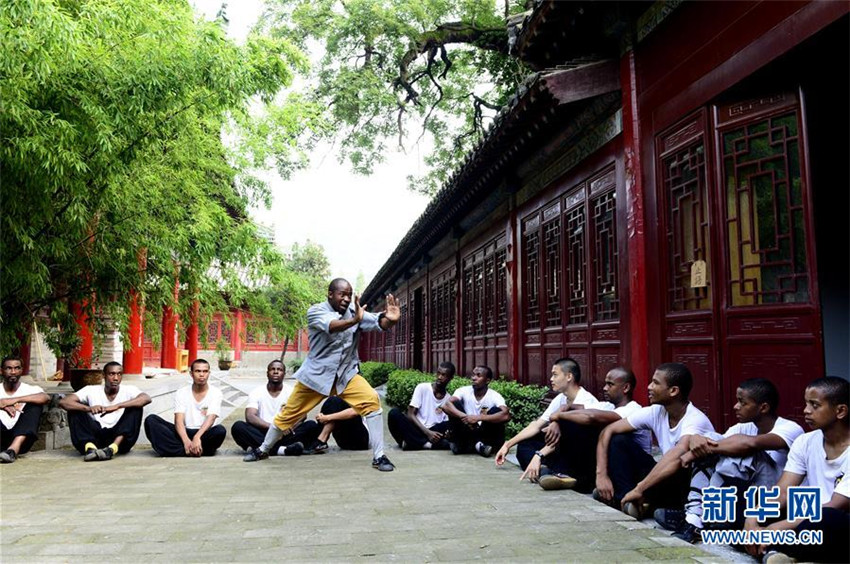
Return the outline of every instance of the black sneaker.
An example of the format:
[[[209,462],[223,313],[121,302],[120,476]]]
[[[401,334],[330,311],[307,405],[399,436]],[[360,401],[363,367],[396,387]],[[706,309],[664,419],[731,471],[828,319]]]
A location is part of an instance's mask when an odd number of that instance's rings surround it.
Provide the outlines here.
[[[685,541],[691,544],[695,544],[702,541],[701,532],[702,530],[687,522],[683,528],[672,535],[674,537]]]
[[[286,456],[301,456],[304,451],[304,447],[303,443],[299,442],[294,442],[284,448],[283,455]]]
[[[8,449],[0,453],[0,463],[12,463],[16,461],[17,455],[13,449]]]
[[[460,444],[458,443],[451,442],[450,444],[450,448],[451,452],[455,455],[463,454],[464,450]]]
[[[113,450],[108,447],[101,449],[95,450],[96,460],[100,461],[109,460],[113,458],[114,454]]]
[[[491,456],[494,448],[490,445],[482,443],[479,443],[475,448],[476,452],[482,456],[486,458]]]
[[[391,462],[386,455],[382,455],[382,456],[372,461],[372,466],[382,472],[388,472],[393,471],[395,467]]]
[[[251,462],[268,459],[269,455],[268,453],[263,451],[258,448],[252,448],[243,458],[243,462]]]
[[[438,442],[432,445],[432,449],[435,450],[450,450],[451,446],[449,442],[445,439],[440,439]]]
[[[664,529],[672,531],[678,531],[684,527],[687,524],[685,520],[685,511],[678,509],[659,508],[654,511],[654,517],[657,523]]]
[[[83,460],[86,462],[94,461],[98,459],[97,453],[97,449],[93,448],[88,448],[90,449],[87,449],[84,455]]]
[[[303,453],[307,455],[318,454],[323,454],[327,452],[329,448],[327,442],[316,439],[306,448],[304,449]]]

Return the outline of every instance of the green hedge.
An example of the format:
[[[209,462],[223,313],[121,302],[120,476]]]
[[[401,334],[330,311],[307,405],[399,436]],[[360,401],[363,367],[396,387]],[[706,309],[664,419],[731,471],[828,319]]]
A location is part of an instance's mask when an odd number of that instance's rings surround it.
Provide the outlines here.
[[[543,410],[539,402],[547,392],[547,388],[539,386],[525,386],[513,381],[494,380],[489,386],[503,396],[510,410],[512,417],[507,426],[507,436],[512,437],[530,423],[540,416]],[[393,406],[404,408],[408,406],[414,390],[419,383],[433,381],[434,375],[414,370],[398,370],[390,374],[387,385],[386,402]],[[454,377],[448,387],[448,393],[452,393],[460,387],[471,385],[470,378]]]
[[[360,373],[369,383],[373,387],[377,387],[386,383],[390,374],[399,368],[393,363],[371,362],[360,362]]]

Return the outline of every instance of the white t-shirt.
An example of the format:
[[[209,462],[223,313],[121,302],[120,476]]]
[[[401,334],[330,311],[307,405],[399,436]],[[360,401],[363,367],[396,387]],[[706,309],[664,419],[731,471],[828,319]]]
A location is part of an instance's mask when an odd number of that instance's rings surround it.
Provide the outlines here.
[[[663,455],[677,444],[682,436],[693,435],[703,436],[715,432],[713,426],[705,414],[689,402],[684,415],[674,428],[669,427],[669,415],[663,405],[653,405],[644,407],[627,417],[629,424],[637,430],[649,429],[655,436]]]
[[[121,384],[114,400],[109,401],[104,389],[103,385],[90,385],[84,387],[75,393],[80,402],[89,406],[110,406],[134,399],[142,393],[140,389],[134,386]],[[88,414],[93,420],[99,423],[102,428],[113,428],[124,414],[124,408],[120,408],[114,412],[106,414]]]
[[[834,492],[846,497],[850,498],[850,477],[845,476],[835,485]]]
[[[472,385],[459,388],[454,392],[453,397],[461,400],[466,414],[486,414],[491,408],[505,406],[506,404],[502,396],[494,390],[489,388],[482,399],[478,400],[475,395]]]
[[[43,393],[44,391],[41,387],[20,382],[17,390],[10,394],[6,392],[5,388],[0,383],[0,399],[5,399]],[[10,416],[5,410],[0,410],[0,420],[5,428],[10,429],[17,423],[21,413],[25,407],[27,403],[17,403],[15,406],[17,411],[14,417]]]
[[[563,406],[581,405],[585,408],[598,408],[599,400],[584,388],[581,386],[574,400],[570,402],[565,394],[560,393],[550,402],[549,406],[539,418],[548,422],[552,414],[560,410]]]
[[[797,438],[804,433],[803,429],[796,423],[790,420],[778,416],[774,426],[769,433],[780,436],[784,441],[789,449]],[[758,429],[754,423],[750,422],[748,423],[740,423],[732,426],[722,435],[726,438],[739,434],[749,436],[758,436]],[[785,466],[788,454],[788,450],[770,450],[766,452],[774,461],[780,470]]]
[[[257,409],[259,418],[267,423],[271,424],[275,416],[280,412],[281,408],[286,402],[291,392],[287,389],[282,389],[276,397],[272,397],[269,392],[265,383],[250,392],[247,402],[245,407]]]
[[[642,409],[642,405],[633,400],[623,406],[619,407],[615,407],[613,403],[605,401],[598,403],[591,408],[605,411],[615,411],[622,419],[626,419],[631,415]],[[641,448],[647,453],[651,453],[651,432],[647,430],[634,431],[635,439]]]
[[[443,412],[442,407],[450,398],[450,394],[446,393],[442,399],[438,399],[434,396],[432,384],[425,382],[416,386],[411,399],[409,405],[417,409],[416,417],[426,428],[430,428],[435,425],[447,420],[447,415]]]
[[[821,503],[828,503],[838,482],[849,480],[846,474],[850,473],[850,447],[846,448],[840,456],[832,460],[827,460],[823,444],[823,434],[820,429],[804,434],[794,441],[790,449],[784,471],[805,476],[804,485],[818,487],[821,491]],[[843,490],[847,486],[842,486]]]
[[[206,395],[200,402],[196,402],[192,390],[191,384],[178,390],[175,395],[175,402],[174,413],[184,413],[184,424],[187,429],[196,429],[200,428],[208,415],[213,414],[217,416],[221,415],[222,392],[216,387],[209,385]]]

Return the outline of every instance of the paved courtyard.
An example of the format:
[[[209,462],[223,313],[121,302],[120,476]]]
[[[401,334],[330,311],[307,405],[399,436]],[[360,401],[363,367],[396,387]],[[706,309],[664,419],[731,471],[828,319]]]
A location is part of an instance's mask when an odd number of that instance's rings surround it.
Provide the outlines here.
[[[653,560],[724,562],[726,556],[705,552],[572,491],[548,492],[519,480],[520,470],[514,466],[496,470],[491,459],[440,452],[404,452],[390,447],[388,454],[398,468],[394,473],[380,473],[371,468],[369,453],[332,450],[327,455],[279,458],[252,464],[243,463],[237,446],[229,438],[217,456],[198,460],[158,458],[147,445],[140,445],[129,455],[101,463],[84,463],[74,450],[32,452],[14,464],[0,466],[0,518],[0,558],[3,562],[112,561],[224,562],[235,561],[460,561],[479,560],[585,562],[631,562]],[[225,421],[227,428],[242,412],[238,408]]]

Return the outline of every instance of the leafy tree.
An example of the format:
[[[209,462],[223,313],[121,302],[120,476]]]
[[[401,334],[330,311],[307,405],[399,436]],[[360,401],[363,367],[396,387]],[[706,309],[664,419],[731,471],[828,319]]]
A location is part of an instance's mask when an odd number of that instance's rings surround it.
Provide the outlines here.
[[[408,176],[410,187],[423,193],[435,194],[468,151],[481,139],[490,118],[503,106],[529,71],[509,54],[509,22],[526,8],[526,1],[464,0],[267,0],[268,10],[259,28],[273,37],[284,37],[305,49],[318,45],[322,60],[314,69],[303,96],[317,107],[325,108],[326,125],[312,135],[332,137],[339,143],[340,159],[347,159],[355,172],[367,174],[381,161],[392,144],[404,147],[405,141],[429,136],[434,149],[425,160],[430,170],[422,177]]]
[[[298,162],[297,152],[290,151],[305,113],[276,120],[273,111],[264,119],[290,140],[258,153],[250,150],[261,143],[250,136],[232,152],[221,141],[223,126],[250,133],[250,104],[270,101],[307,63],[302,53],[286,39],[251,36],[243,47],[228,40],[220,22],[198,22],[187,2],[166,0],[22,0],[0,3],[0,102],[0,167],[2,174],[0,309],[0,349],[6,354],[39,316],[51,347],[65,356],[78,340],[69,303],[83,304],[94,320],[107,316],[127,329],[130,289],[146,304],[148,329],[157,327],[162,306],[173,305],[175,283],[180,282],[179,314],[186,320],[195,297],[203,304],[202,318],[229,305],[246,306],[289,334],[302,324],[304,311],[311,298],[309,281],[287,268],[283,256],[259,237],[246,212],[249,206],[269,200],[265,186],[249,174],[250,167],[269,159]],[[277,308],[268,294],[273,289],[289,293],[292,310]]]
[[[327,293],[327,285],[331,277],[330,261],[325,254],[323,246],[308,239],[304,244],[293,243],[288,258],[288,265],[291,270],[302,275],[309,280],[315,294],[315,301],[322,301]]]

